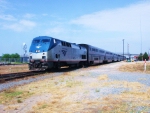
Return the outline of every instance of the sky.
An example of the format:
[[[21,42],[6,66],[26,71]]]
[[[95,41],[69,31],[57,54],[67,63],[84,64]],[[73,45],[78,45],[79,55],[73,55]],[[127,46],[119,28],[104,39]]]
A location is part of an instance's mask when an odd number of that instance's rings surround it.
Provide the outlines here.
[[[89,44],[112,52],[119,53],[123,53],[123,38],[124,40],[124,52],[126,53],[137,54],[146,52],[149,53],[150,51],[150,0],[0,0],[0,56],[7,53],[10,54],[17,53],[21,55],[25,54],[24,53],[23,46],[26,42],[27,48],[27,55],[31,44],[32,39],[39,36],[49,36],[66,41],[79,44],[82,43]]]

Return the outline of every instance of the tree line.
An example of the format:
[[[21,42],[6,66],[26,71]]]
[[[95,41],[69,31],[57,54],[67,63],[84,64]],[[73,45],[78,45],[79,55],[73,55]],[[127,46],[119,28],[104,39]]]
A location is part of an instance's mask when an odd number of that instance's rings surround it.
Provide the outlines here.
[[[20,55],[17,53],[13,54],[4,54],[3,53],[2,58],[20,58]],[[140,53],[139,57],[138,55],[138,60],[140,60],[141,61],[147,59],[145,60],[149,60],[149,57],[146,51],[144,54]]]
[[[4,54],[3,53],[2,58],[8,58],[6,59],[11,58],[20,58],[20,55],[17,53],[13,54]]]

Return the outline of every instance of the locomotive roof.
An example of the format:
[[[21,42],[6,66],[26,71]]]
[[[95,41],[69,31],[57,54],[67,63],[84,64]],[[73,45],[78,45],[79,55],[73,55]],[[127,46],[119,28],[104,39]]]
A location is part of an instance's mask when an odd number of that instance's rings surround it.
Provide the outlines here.
[[[50,39],[54,37],[44,36],[40,36],[38,37],[33,38],[36,39],[41,39],[50,38]]]
[[[55,38],[47,36],[38,36],[40,37],[36,37],[32,40],[37,39],[46,39],[44,38],[54,39],[65,42],[75,45],[78,45],[79,47],[79,44],[74,43],[63,40],[62,40]]]

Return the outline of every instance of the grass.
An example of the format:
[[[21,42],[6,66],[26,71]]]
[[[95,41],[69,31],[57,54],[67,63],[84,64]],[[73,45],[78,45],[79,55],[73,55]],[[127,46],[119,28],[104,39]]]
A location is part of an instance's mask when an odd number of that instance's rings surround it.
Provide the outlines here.
[[[101,80],[99,81],[103,80],[107,80],[108,78],[109,77],[105,74],[103,75],[98,76],[98,80]]]
[[[38,103],[39,107],[39,109],[44,109],[48,107],[49,107],[47,103],[43,102],[44,103]]]
[[[88,100],[83,98],[79,100],[74,100],[74,96],[72,95],[77,95],[83,92],[85,96],[86,95],[90,94],[88,89],[86,94],[85,91],[86,90],[81,89],[86,86],[89,88],[95,88],[95,93],[101,92],[100,91],[100,87],[105,85],[106,82],[108,85],[108,83],[106,80],[103,84],[102,82],[94,83],[98,85],[97,86],[85,84],[84,82],[78,82],[74,80],[76,78],[69,77],[69,79],[67,75],[67,79],[66,77],[59,79],[61,80],[59,81],[67,84],[59,84],[60,85],[55,89],[51,90],[51,92],[54,96],[45,104],[46,103],[41,103],[34,106],[33,112],[37,113],[44,112],[46,113],[51,112],[61,112],[66,113],[70,112],[70,113],[74,112],[91,113],[95,112],[100,113],[117,113],[122,112],[120,113],[133,112],[138,112],[138,111],[142,112],[146,112],[150,109],[147,109],[150,107],[149,103],[146,102],[149,101],[150,101],[149,95],[150,91],[148,88],[148,90],[144,92],[140,92],[141,88],[142,88],[145,86],[141,84],[136,82],[119,81],[115,81],[109,82],[108,86],[117,85],[118,87],[122,86],[123,87],[128,87],[132,89],[131,91],[127,91],[123,92],[120,94],[113,95],[109,95],[103,98],[97,99]],[[108,79],[107,75],[101,75],[100,80],[104,80]],[[140,110],[137,109],[141,106],[143,106],[144,107]],[[53,79],[55,83],[55,81],[57,79]],[[103,78],[105,79],[101,79],[101,77]],[[141,100],[143,101],[141,104]],[[69,74],[70,73],[66,74],[69,75]],[[70,88],[72,89],[67,89]]]
[[[144,71],[144,62],[136,62],[132,63],[128,63],[124,65],[122,65],[119,69],[120,71],[129,72],[142,72],[150,74],[150,63],[148,62],[147,61],[146,67],[146,71]]]
[[[110,81],[107,75],[105,74],[97,76],[99,77],[87,76],[89,74],[88,70],[83,72],[81,69],[81,72],[66,72],[60,76],[58,78],[58,76],[43,80],[35,82],[14,88],[10,89],[0,93],[0,103],[3,103],[4,105],[8,104],[10,108],[15,103],[19,104],[24,102],[24,100],[32,96],[42,95],[46,93],[52,95],[45,101],[42,100],[34,105],[32,110],[28,112],[37,113],[47,113],[51,112],[56,113],[73,113],[77,112],[84,113],[121,113],[132,112],[130,113],[137,112],[148,112],[150,107],[150,87],[147,87],[144,91],[142,90],[146,87],[144,85],[137,82],[117,81],[118,80]],[[112,87],[116,88],[121,87],[129,89],[119,93],[119,94],[100,96],[99,95],[101,92],[101,88],[108,87]],[[92,98],[96,96],[99,96],[99,98]],[[95,90],[93,91],[91,95],[91,90]],[[140,109],[139,110],[140,107],[144,107]],[[86,69],[89,70],[91,69]]]
[[[4,92],[0,93],[0,103],[3,104],[7,104],[18,103],[22,103],[22,101],[28,97],[29,97],[33,94],[31,93],[26,91],[18,90],[14,88],[10,88],[12,89],[5,90]]]

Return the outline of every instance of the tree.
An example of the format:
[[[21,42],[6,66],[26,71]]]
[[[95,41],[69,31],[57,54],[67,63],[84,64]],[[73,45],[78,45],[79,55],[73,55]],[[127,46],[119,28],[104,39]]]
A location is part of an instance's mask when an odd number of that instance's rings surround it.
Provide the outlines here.
[[[20,55],[17,53],[13,54],[4,54],[3,53],[2,58],[20,58]]]
[[[10,54],[4,54],[3,53],[2,58],[10,58],[11,57]]]
[[[143,57],[142,53],[140,53],[139,57],[138,55],[138,60],[142,61]]]
[[[10,57],[13,58],[20,58],[20,55],[17,53],[13,54],[11,54]]]
[[[149,58],[147,52],[145,52],[143,56],[143,60],[146,60],[144,59],[148,60]]]

